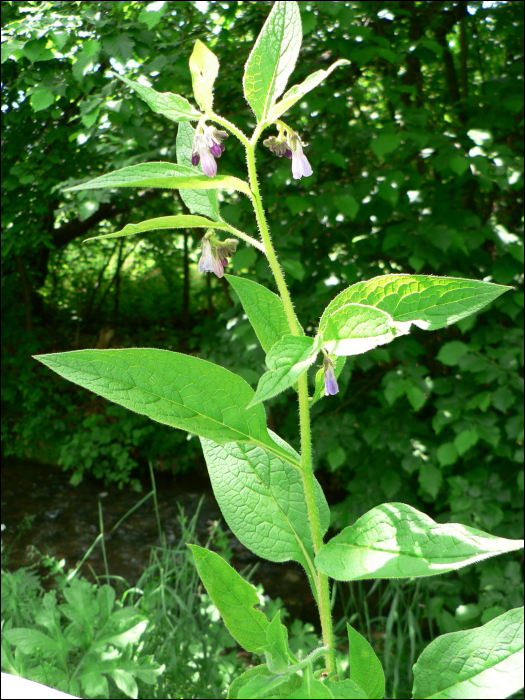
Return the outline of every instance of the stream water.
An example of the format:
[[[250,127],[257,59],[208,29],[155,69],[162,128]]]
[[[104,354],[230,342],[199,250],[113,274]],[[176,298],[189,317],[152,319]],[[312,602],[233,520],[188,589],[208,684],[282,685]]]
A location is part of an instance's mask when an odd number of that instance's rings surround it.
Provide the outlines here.
[[[28,548],[32,545],[42,553],[66,559],[66,570],[74,567],[83,557],[99,533],[98,500],[102,502],[106,549],[110,574],[122,576],[132,587],[148,564],[151,545],[158,545],[158,532],[152,497],[148,499],[111,534],[110,529],[152,489],[148,476],[143,481],[144,492],[140,494],[111,485],[107,487],[88,475],[80,485],[72,486],[69,482],[70,475],[56,468],[30,462],[5,460],[2,464],[2,522],[5,526],[2,538],[9,555],[8,568],[14,570],[32,563]],[[207,479],[157,472],[155,476],[161,522],[168,544],[181,540],[181,532],[177,517],[181,505],[187,516],[193,516],[202,497],[203,499],[197,522],[197,535],[200,542],[205,543],[212,523],[221,517],[210,483]],[[314,600],[302,568],[294,562],[277,564],[260,559],[240,543],[222,520],[222,525],[229,535],[229,545],[235,554],[231,564],[238,570],[258,562],[258,566],[252,577],[252,582],[262,584],[266,593],[273,598],[280,596],[292,616],[319,625]],[[102,551],[98,543],[80,570],[90,580],[94,580],[89,565],[98,574],[104,574]]]

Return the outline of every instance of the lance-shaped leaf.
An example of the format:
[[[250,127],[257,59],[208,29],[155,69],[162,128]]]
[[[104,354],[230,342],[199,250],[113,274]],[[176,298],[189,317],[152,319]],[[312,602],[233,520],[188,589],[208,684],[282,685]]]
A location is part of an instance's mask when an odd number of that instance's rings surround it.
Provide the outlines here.
[[[222,445],[200,438],[215,497],[225,520],[232,531],[242,544],[259,556],[275,562],[294,560],[302,564],[309,575],[313,577],[313,587],[315,591],[315,571],[313,567],[314,550],[302,480],[299,470],[281,458],[259,447],[240,443]],[[322,533],[326,533],[330,520],[330,511],[321,487],[314,477],[314,486]],[[293,461],[300,462],[300,457],[289,445],[273,432],[269,431],[271,437],[277,445],[288,451]]]
[[[350,672],[351,680],[364,690],[367,698],[372,698],[379,699],[383,698],[385,687],[385,682],[383,668],[373,649],[367,640],[347,623],[347,630],[349,641],[349,650]]]
[[[253,606],[260,604],[259,598],[254,587],[246,581],[224,560],[217,554],[199,546],[190,544],[189,546],[194,556],[199,575],[206,588],[208,594],[220,612],[226,626],[232,635],[243,648],[250,652],[263,653],[268,646],[266,633],[269,625],[268,621],[264,613]]]
[[[151,88],[126,77],[110,71],[109,74],[121,80],[136,91],[137,93],[150,107],[154,111],[165,116],[171,120],[178,122],[195,121],[199,119],[202,115],[185,98],[180,95],[171,93],[160,93]]]
[[[396,336],[403,335],[409,332],[410,324],[397,322],[387,313],[371,306],[354,303],[349,303],[334,309],[331,314],[323,317],[319,331],[324,340],[323,345],[328,352],[336,355],[345,356],[361,354],[381,345],[391,342]]]
[[[438,699],[463,698],[497,699],[510,697],[523,687],[524,666],[523,662],[524,638],[523,607],[507,611],[479,628],[445,634],[432,641],[423,652],[413,668],[414,677],[413,698],[434,698]]]
[[[79,185],[64,189],[65,192],[70,192],[91,189],[122,187],[154,187],[176,189],[234,189],[250,196],[251,192],[247,183],[233,176],[216,176],[211,178],[199,173],[195,169],[167,162],[152,162],[130,166],[111,172]]]
[[[309,403],[311,407],[321,398],[325,396],[325,385],[324,378],[325,372],[323,366],[317,371],[315,378],[315,388],[313,396],[309,398]],[[335,358],[334,365],[334,372],[336,379],[339,377],[346,361],[346,356],[340,356]]]
[[[267,630],[267,641],[266,658],[268,667],[272,673],[279,674],[283,674],[287,672],[290,665],[297,663],[297,658],[291,653],[288,643],[288,633],[287,628],[280,622],[280,609],[274,616]]]
[[[278,0],[274,5],[254,45],[246,64],[243,79],[244,94],[259,122],[266,120],[269,111],[278,97],[283,93],[289,77],[293,71],[299,52],[302,38],[301,19],[297,2]]]
[[[204,215],[216,220],[220,219],[217,190],[194,190],[180,189],[180,195],[182,199],[191,212],[196,212]],[[202,174],[202,168],[200,163],[197,167],[191,165],[191,157],[195,130],[190,123],[184,122],[179,124],[177,133],[176,144],[176,154],[178,164],[188,167],[191,167],[194,172],[200,175]]]
[[[412,323],[426,330],[435,330],[456,322],[478,311],[503,293],[512,288],[475,280],[417,275],[400,275],[394,274],[376,277],[370,280],[352,285],[335,297],[325,310],[320,322],[319,331],[324,334],[324,329],[332,315],[342,307],[348,304],[360,304],[375,307],[388,313],[397,323]]]
[[[189,65],[192,78],[193,90],[195,99],[204,112],[210,113],[212,109],[213,99],[213,86],[219,70],[219,62],[213,52],[208,49],[204,43],[197,39],[189,61]]]
[[[237,294],[262,347],[266,353],[285,335],[289,334],[290,330],[282,300],[275,294],[261,285],[253,281],[231,275],[224,275]]]
[[[305,95],[316,87],[321,83],[339,66],[350,64],[350,61],[346,59],[340,59],[326,70],[319,70],[309,76],[301,83],[292,87],[284,94],[282,99],[269,110],[268,121],[273,122],[276,120],[289,109]]]
[[[263,406],[245,408],[253,396],[253,391],[245,380],[222,367],[196,357],[160,349],[133,348],[113,350],[85,350],[37,356],[38,360],[63,377],[135,412],[145,415],[158,422],[173,426],[223,444],[230,442],[246,442],[265,447],[271,452],[298,466],[297,460],[287,450],[273,442],[268,433]]]
[[[340,580],[353,580],[369,578],[399,578],[428,576],[445,573],[499,554],[518,550],[523,547],[523,540],[510,540],[494,536],[460,524],[439,524],[426,515],[403,503],[389,503],[373,508],[322,547],[314,560],[318,568],[331,577]]]
[[[229,226],[222,222],[213,221],[204,217],[193,215],[175,215],[151,219],[135,224],[128,224],[121,231],[88,238],[85,242],[103,239],[130,236],[147,231],[180,228],[213,228],[217,229],[230,230]]]
[[[250,405],[254,405],[275,396],[294,384],[299,378],[314,362],[322,344],[322,337],[314,338],[303,336],[286,335],[273,346],[266,357],[266,364],[269,370],[263,374],[259,381],[255,395]]]

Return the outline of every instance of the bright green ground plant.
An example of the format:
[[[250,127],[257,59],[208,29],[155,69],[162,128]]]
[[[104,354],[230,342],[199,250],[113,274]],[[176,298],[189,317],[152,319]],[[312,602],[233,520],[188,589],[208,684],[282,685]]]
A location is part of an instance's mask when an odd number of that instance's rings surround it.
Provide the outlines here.
[[[433,331],[474,314],[510,288],[481,281],[394,273],[354,284],[334,298],[322,314],[316,337],[306,336],[298,320],[268,227],[257,180],[255,150],[264,131],[272,126],[275,131],[262,142],[276,155],[290,160],[295,180],[313,174],[298,133],[279,118],[347,60],[340,60],[284,92],[299,55],[302,34],[297,2],[276,2],[251,51],[243,77],[244,93],[257,121],[251,138],[213,110],[213,86],[219,70],[218,59],[198,40],[189,61],[198,110],[179,94],[163,93],[119,75],[154,110],[179,123],[176,164],[159,162],[130,166],[72,187],[68,191],[121,187],[177,188],[192,214],[163,217],[128,226],[111,236],[126,236],[153,229],[198,227],[205,229],[199,271],[222,275],[240,240],[264,252],[274,277],[279,297],[257,282],[227,275],[266,354],[267,369],[254,392],[244,380],[228,370],[199,358],[158,349],[85,350],[40,356],[39,360],[62,376],[106,398],[154,420],[200,436],[215,494],[229,527],[247,548],[272,561],[300,561],[310,582],[320,615],[323,645],[300,661],[288,648],[288,633],[278,614],[270,621],[259,608],[257,592],[219,554],[191,545],[199,575],[231,634],[245,650],[262,656],[265,661],[237,678],[230,687],[229,698],[381,698],[384,693],[384,671],[367,641],[348,625],[350,678],[344,678],[336,664],[330,606],[330,578],[345,581],[376,578],[410,578],[441,574],[523,546],[523,541],[502,539],[460,524],[439,524],[404,503],[387,503],[374,508],[324,545],[323,539],[329,524],[329,509],[321,488],[313,475],[309,412],[312,404],[338,392],[337,379],[347,356],[364,353],[410,332],[411,325]],[[443,635],[429,644],[414,666],[414,698],[502,698],[522,688],[523,609],[514,609],[473,630]],[[299,405],[300,455],[267,427],[263,402],[292,387],[297,392]],[[220,216],[218,193],[220,189],[243,193],[252,203],[260,235],[260,241],[233,227]],[[238,139],[246,151],[248,179],[218,174],[217,162],[230,135]],[[313,397],[308,394],[307,371],[321,357]]]

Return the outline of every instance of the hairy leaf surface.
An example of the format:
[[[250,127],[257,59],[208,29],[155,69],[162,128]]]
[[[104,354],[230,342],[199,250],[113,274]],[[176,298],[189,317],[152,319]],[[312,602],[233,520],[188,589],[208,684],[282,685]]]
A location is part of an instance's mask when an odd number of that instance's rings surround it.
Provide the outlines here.
[[[217,222],[198,215],[175,215],[162,217],[146,220],[136,224],[127,224],[121,231],[88,238],[85,242],[103,239],[130,236],[147,231],[180,228],[207,228],[212,227],[218,229],[229,230],[229,226],[221,222]]]
[[[210,178],[192,168],[176,164],[159,161],[159,162],[144,163],[126,167],[101,176],[87,182],[64,190],[66,192],[81,191],[79,190],[121,187],[152,187],[176,189],[231,189],[250,194],[250,190],[247,183],[235,177],[218,175]]]
[[[293,71],[297,60],[302,40],[301,17],[297,2],[278,0],[274,5],[255,43],[246,63],[243,79],[244,94],[259,122],[266,120],[269,111],[276,100],[284,91],[289,77]]]
[[[375,307],[386,312],[397,322],[404,323],[408,322],[413,323],[426,330],[435,330],[456,322],[478,311],[503,293],[512,288],[475,280],[418,275],[403,275],[393,274],[376,277],[370,280],[352,285],[335,297],[325,310],[322,316],[319,329],[322,334],[332,314],[347,304],[361,304]]]
[[[353,580],[371,578],[401,578],[434,575],[457,569],[501,553],[515,551],[523,547],[523,540],[510,540],[494,536],[460,524],[438,524],[426,515],[403,503],[389,503],[373,508],[331,540],[320,548],[315,560],[317,567],[331,577],[340,580]]]
[[[173,121],[179,122],[194,121],[198,120],[202,115],[185,98],[180,95],[167,92],[162,94],[152,88],[130,79],[126,77],[110,71],[109,74],[127,84],[130,88],[134,89],[137,93],[150,107],[154,111],[164,116]]]
[[[232,635],[245,650],[256,653],[262,653],[268,645],[266,635],[269,624],[267,619],[263,612],[255,608],[260,602],[255,588],[241,577],[228,563],[217,554],[196,545],[188,545],[193,553],[199,575],[205,586],[208,594],[220,612],[226,626]]]
[[[413,668],[414,676],[413,697],[442,699],[463,698],[467,700],[474,698],[481,700],[507,698],[523,688],[524,659],[524,626],[523,619],[524,609],[521,607],[507,612],[495,618],[479,628],[445,634],[432,641],[422,653]]]
[[[313,364],[320,349],[321,340],[305,336],[296,336],[288,334],[279,340],[272,348],[266,357],[266,364],[269,370],[263,374],[259,381],[255,395],[250,405],[259,403],[275,396],[294,384],[299,378]]]
[[[340,59],[326,70],[319,70],[309,76],[301,83],[290,88],[283,96],[283,98],[270,109],[268,117],[269,121],[273,122],[288,110],[306,94],[312,90],[325,80],[337,67],[350,64],[350,61],[346,59]]]
[[[253,281],[231,275],[224,275],[237,294],[263,349],[268,353],[275,343],[290,332],[285,310],[281,299],[275,294],[261,285]]]
[[[240,443],[221,445],[201,438],[204,453],[214,493],[224,518],[236,537],[248,548],[259,556],[275,562],[282,562],[292,559],[301,563],[309,574],[315,575],[312,565],[314,554],[302,479],[299,471],[281,458],[259,447]],[[314,478],[314,485],[322,532],[326,533],[330,520],[329,508],[319,483]],[[293,459],[299,461],[299,455],[275,433],[269,432],[276,444],[289,451]]]
[[[36,356],[38,360],[65,378],[133,411],[147,416],[158,422],[182,429],[220,443],[237,442],[249,442],[261,446],[298,466],[289,452],[272,441],[268,433],[263,406],[244,408],[253,396],[253,390],[242,378],[219,366],[195,357],[160,349],[136,348],[113,350],[80,350],[71,352]]]

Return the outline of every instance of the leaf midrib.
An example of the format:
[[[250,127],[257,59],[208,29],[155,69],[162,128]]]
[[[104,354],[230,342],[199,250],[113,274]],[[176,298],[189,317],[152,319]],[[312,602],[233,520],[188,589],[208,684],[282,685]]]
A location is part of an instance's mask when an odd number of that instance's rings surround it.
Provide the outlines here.
[[[214,418],[195,409],[193,407],[187,406],[183,403],[179,403],[169,398],[161,396],[147,389],[144,389],[135,385],[129,385],[131,389],[139,389],[152,396],[157,398],[157,400],[163,399],[164,400],[193,411],[200,416],[220,426],[226,427],[236,433],[242,436],[247,435],[232,427],[223,422],[219,421]],[[292,459],[284,450],[281,453],[280,448],[274,450],[272,446],[266,443],[264,443],[250,435],[248,440],[244,438],[239,442],[249,442],[269,451],[282,458],[296,468],[300,469],[300,464]],[[87,374],[91,374],[100,379],[105,378],[98,374],[84,370],[83,371]],[[124,385],[127,384],[121,379],[116,380],[108,377],[112,381],[117,381]],[[208,392],[206,392],[208,396],[214,400],[214,397]],[[141,415],[145,415],[149,417],[147,413],[141,413]],[[201,388],[203,387],[198,387],[202,391],[206,391]],[[235,440],[231,440],[231,442],[235,442]],[[271,440],[270,436],[268,435],[269,439]],[[238,407],[240,411],[243,411]],[[157,420],[156,422],[162,422]]]
[[[310,570],[310,574],[315,584],[316,584],[315,573],[315,567],[304,545],[295,528],[287,515],[283,510],[270,487],[269,487],[263,482],[256,469],[253,467],[250,459],[246,452],[244,445],[239,445],[239,449],[243,454],[245,459],[248,463],[254,474],[259,482],[266,490],[270,495],[271,499],[273,500],[286,521],[287,521],[305,557],[306,562]],[[313,547],[313,536],[312,538],[312,549]],[[304,562],[298,562],[302,564]]]
[[[411,552],[400,552],[396,550],[388,549],[379,549],[370,545],[362,545],[339,542],[328,542],[326,546],[330,545],[334,547],[346,547],[365,550],[371,550],[378,553],[393,554],[399,556],[404,556],[411,557],[418,560],[425,560],[431,563],[433,560],[424,555]],[[454,559],[445,557],[441,557],[441,559],[452,562],[463,561],[467,558],[469,559],[473,557],[486,555],[495,556],[510,551],[505,549],[500,551],[485,550],[481,552],[478,551],[460,559]]]

